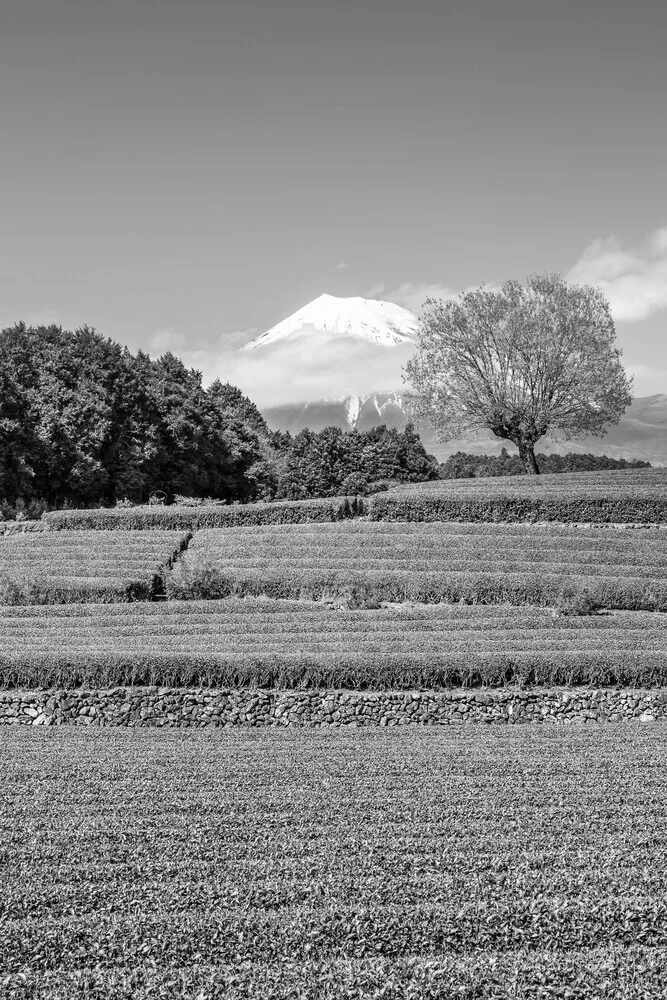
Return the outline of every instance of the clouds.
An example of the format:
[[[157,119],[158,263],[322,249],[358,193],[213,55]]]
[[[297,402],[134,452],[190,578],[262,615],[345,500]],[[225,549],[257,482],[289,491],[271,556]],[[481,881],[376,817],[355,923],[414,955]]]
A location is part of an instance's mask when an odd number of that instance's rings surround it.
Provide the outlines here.
[[[458,299],[460,293],[474,290],[480,286],[469,286],[462,290],[436,282],[432,283],[406,282],[393,289],[388,289],[384,283],[378,283],[372,286],[363,294],[368,298],[381,298],[387,301],[391,301],[408,309],[418,316],[422,313],[425,300],[429,298],[446,300],[453,299]],[[486,291],[498,291],[501,286],[487,281],[484,286]]]
[[[618,239],[613,236],[592,241],[577,262],[565,276],[567,281],[577,284],[593,285],[600,288],[608,299],[615,320],[629,322],[643,320],[660,311],[667,309],[667,227],[656,230],[648,236],[641,247],[624,249]]]
[[[650,233],[639,247],[624,247],[615,236],[595,239],[588,245],[579,259],[565,275],[565,280],[575,284],[593,285],[601,289],[609,300],[614,320],[624,322],[635,322],[644,320],[667,308],[667,226]],[[424,301],[427,297],[446,300],[458,297],[459,291],[441,283],[425,283],[405,282],[392,290],[382,283],[372,286],[365,294],[368,298],[380,297],[397,303],[420,315]],[[485,290],[498,290],[499,284],[485,283]]]
[[[413,354],[413,344],[381,346],[354,338],[325,333],[311,328],[304,329],[303,336],[246,353],[239,353],[239,348],[256,337],[258,330],[235,331],[205,342],[199,337],[191,337],[170,328],[155,330],[149,341],[148,352],[154,358],[170,351],[181,359],[185,366],[202,372],[204,386],[208,385],[217,378],[237,386],[261,408],[354,394],[367,395],[375,391],[399,389],[403,387],[401,368]]]
[[[413,344],[381,346],[358,339],[309,329],[301,337],[271,345],[244,354],[226,355],[218,359],[218,367],[224,367],[225,377],[237,385],[262,407],[273,406],[348,395],[366,395],[376,391],[402,388],[401,368],[413,354]]]
[[[374,285],[363,294],[365,298],[380,298],[386,301],[391,301],[408,309],[418,316],[421,314],[423,305],[426,298],[447,299],[456,298],[459,293],[450,287],[437,283],[424,283],[406,282],[394,289],[388,289],[384,283],[378,283]]]

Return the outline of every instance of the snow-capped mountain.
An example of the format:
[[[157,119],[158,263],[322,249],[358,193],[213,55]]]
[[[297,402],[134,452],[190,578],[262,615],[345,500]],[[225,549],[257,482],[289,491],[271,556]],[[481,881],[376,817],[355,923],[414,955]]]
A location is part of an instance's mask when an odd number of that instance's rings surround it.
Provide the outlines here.
[[[262,347],[294,339],[315,331],[347,337],[359,338],[370,343],[389,347],[399,344],[410,343],[415,337],[418,325],[418,318],[408,310],[394,303],[364,298],[357,296],[344,298],[323,294],[241,348],[242,352],[252,351]]]

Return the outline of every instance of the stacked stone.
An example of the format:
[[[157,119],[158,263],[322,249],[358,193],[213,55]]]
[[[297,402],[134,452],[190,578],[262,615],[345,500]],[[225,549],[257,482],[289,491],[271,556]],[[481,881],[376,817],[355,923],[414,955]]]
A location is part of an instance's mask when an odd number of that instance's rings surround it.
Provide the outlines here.
[[[397,691],[184,689],[151,687],[88,691],[75,689],[37,692],[0,691],[0,725],[62,725],[147,727],[268,726],[353,727],[411,725],[590,723],[616,722],[637,719],[646,723],[667,717],[667,689],[506,689],[423,691]]]

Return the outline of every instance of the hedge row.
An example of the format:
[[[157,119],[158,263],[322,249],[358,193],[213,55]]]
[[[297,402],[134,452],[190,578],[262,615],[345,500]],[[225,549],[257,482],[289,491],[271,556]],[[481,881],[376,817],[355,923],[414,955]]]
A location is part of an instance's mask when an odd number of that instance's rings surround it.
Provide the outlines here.
[[[341,648],[334,646],[291,655],[285,647],[246,649],[239,644],[225,653],[213,654],[205,650],[164,653],[124,651],[112,648],[96,652],[54,650],[50,652],[0,655],[0,686],[5,689],[109,688],[143,686],[237,688],[388,690],[517,685],[574,686],[578,685],[640,687],[667,686],[667,652],[618,649],[607,652],[584,650],[486,650],[451,652],[405,652]]]
[[[393,491],[375,495],[368,499],[368,517],[374,521],[422,521],[503,522],[536,521],[634,523],[667,523],[667,490],[646,490],[639,488],[614,494],[606,489],[595,496],[590,490],[557,491],[550,489],[547,493],[530,495],[525,491],[502,490],[460,490],[456,487],[442,487],[425,491]]]
[[[601,633],[601,642],[610,643],[602,634],[622,630],[624,635],[667,635],[667,616],[646,612],[613,611],[582,617],[562,617],[547,609],[533,606],[437,604],[424,605],[388,604],[373,612],[364,609],[348,610],[345,614],[335,613],[324,603],[247,597],[216,601],[179,601],[155,603],[138,603],[131,606],[108,604],[103,607],[68,605],[0,607],[0,641],[11,634],[24,636],[35,631],[55,627],[66,629],[68,634],[120,632],[127,636],[134,627],[140,635],[171,635],[176,630],[224,633],[259,631],[266,633],[325,633],[329,631],[372,633],[396,628],[404,630],[484,632],[558,629],[559,635],[574,632],[578,634]]]
[[[153,1000],[158,997],[239,1000],[371,1000],[613,1000],[648,1000],[664,996],[667,850],[664,837],[665,749],[657,725],[650,733],[638,726],[541,731],[528,726],[499,731],[492,725],[464,735],[460,730],[405,727],[405,731],[352,733],[244,732],[194,740],[140,729],[97,740],[84,730],[29,734],[12,727],[3,731],[3,840],[3,879],[0,897],[0,993],[3,997],[60,1000]]]
[[[161,529],[196,530],[204,528],[246,525],[281,524],[336,521],[361,515],[364,509],[362,499],[353,497],[336,497],[296,501],[191,507],[183,505],[173,505],[164,507],[147,505],[129,508],[53,511],[43,515],[44,522],[53,530],[76,530]]]
[[[242,567],[208,567],[180,563],[167,577],[166,591],[170,600],[217,599],[233,596],[264,596],[274,599],[348,599],[354,604],[375,608],[382,602],[437,602],[479,604],[505,603],[554,607],[566,582],[579,591],[587,590],[592,601],[601,607],[630,610],[667,611],[667,579],[597,577],[578,574],[547,575],[542,572],[522,573],[472,571],[468,572],[426,572],[366,570],[334,570],[284,567],[279,569],[246,569]]]
[[[635,567],[637,576],[667,570],[667,531],[655,530],[611,532],[607,529],[590,527],[582,529],[567,525],[499,524],[463,524],[456,522],[370,522],[358,520],[321,525],[265,526],[241,527],[230,532],[220,529],[205,529],[195,534],[184,562],[205,559],[217,566],[240,566],[244,568],[275,568],[281,565],[321,566],[327,570],[337,563],[358,569],[372,568],[379,563],[385,563],[387,568],[417,569],[420,563],[431,571],[453,569],[455,563],[477,563],[477,568],[489,569],[498,562],[503,569],[510,562],[541,563],[540,569],[549,571],[553,564],[568,563],[609,569],[613,576],[617,567]]]

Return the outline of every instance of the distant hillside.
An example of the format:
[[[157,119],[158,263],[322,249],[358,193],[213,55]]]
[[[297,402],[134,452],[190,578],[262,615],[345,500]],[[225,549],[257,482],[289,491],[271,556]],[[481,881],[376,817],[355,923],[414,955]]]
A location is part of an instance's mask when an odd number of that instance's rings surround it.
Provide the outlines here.
[[[603,438],[590,437],[575,441],[553,442],[546,438],[539,442],[538,449],[545,453],[560,452],[589,453],[617,458],[638,458],[656,465],[667,465],[667,393],[635,398],[617,426],[611,428]],[[361,430],[383,423],[401,430],[407,421],[401,394],[397,392],[380,392],[362,397],[356,396],[269,408],[262,412],[270,428],[297,432],[305,427],[319,431],[326,426],[336,426],[346,430],[356,427]],[[428,430],[418,429],[427,451],[441,461],[460,450],[475,454],[498,454],[504,445],[511,453],[515,447],[489,434],[480,435],[473,440],[459,439],[445,444],[437,442]]]

